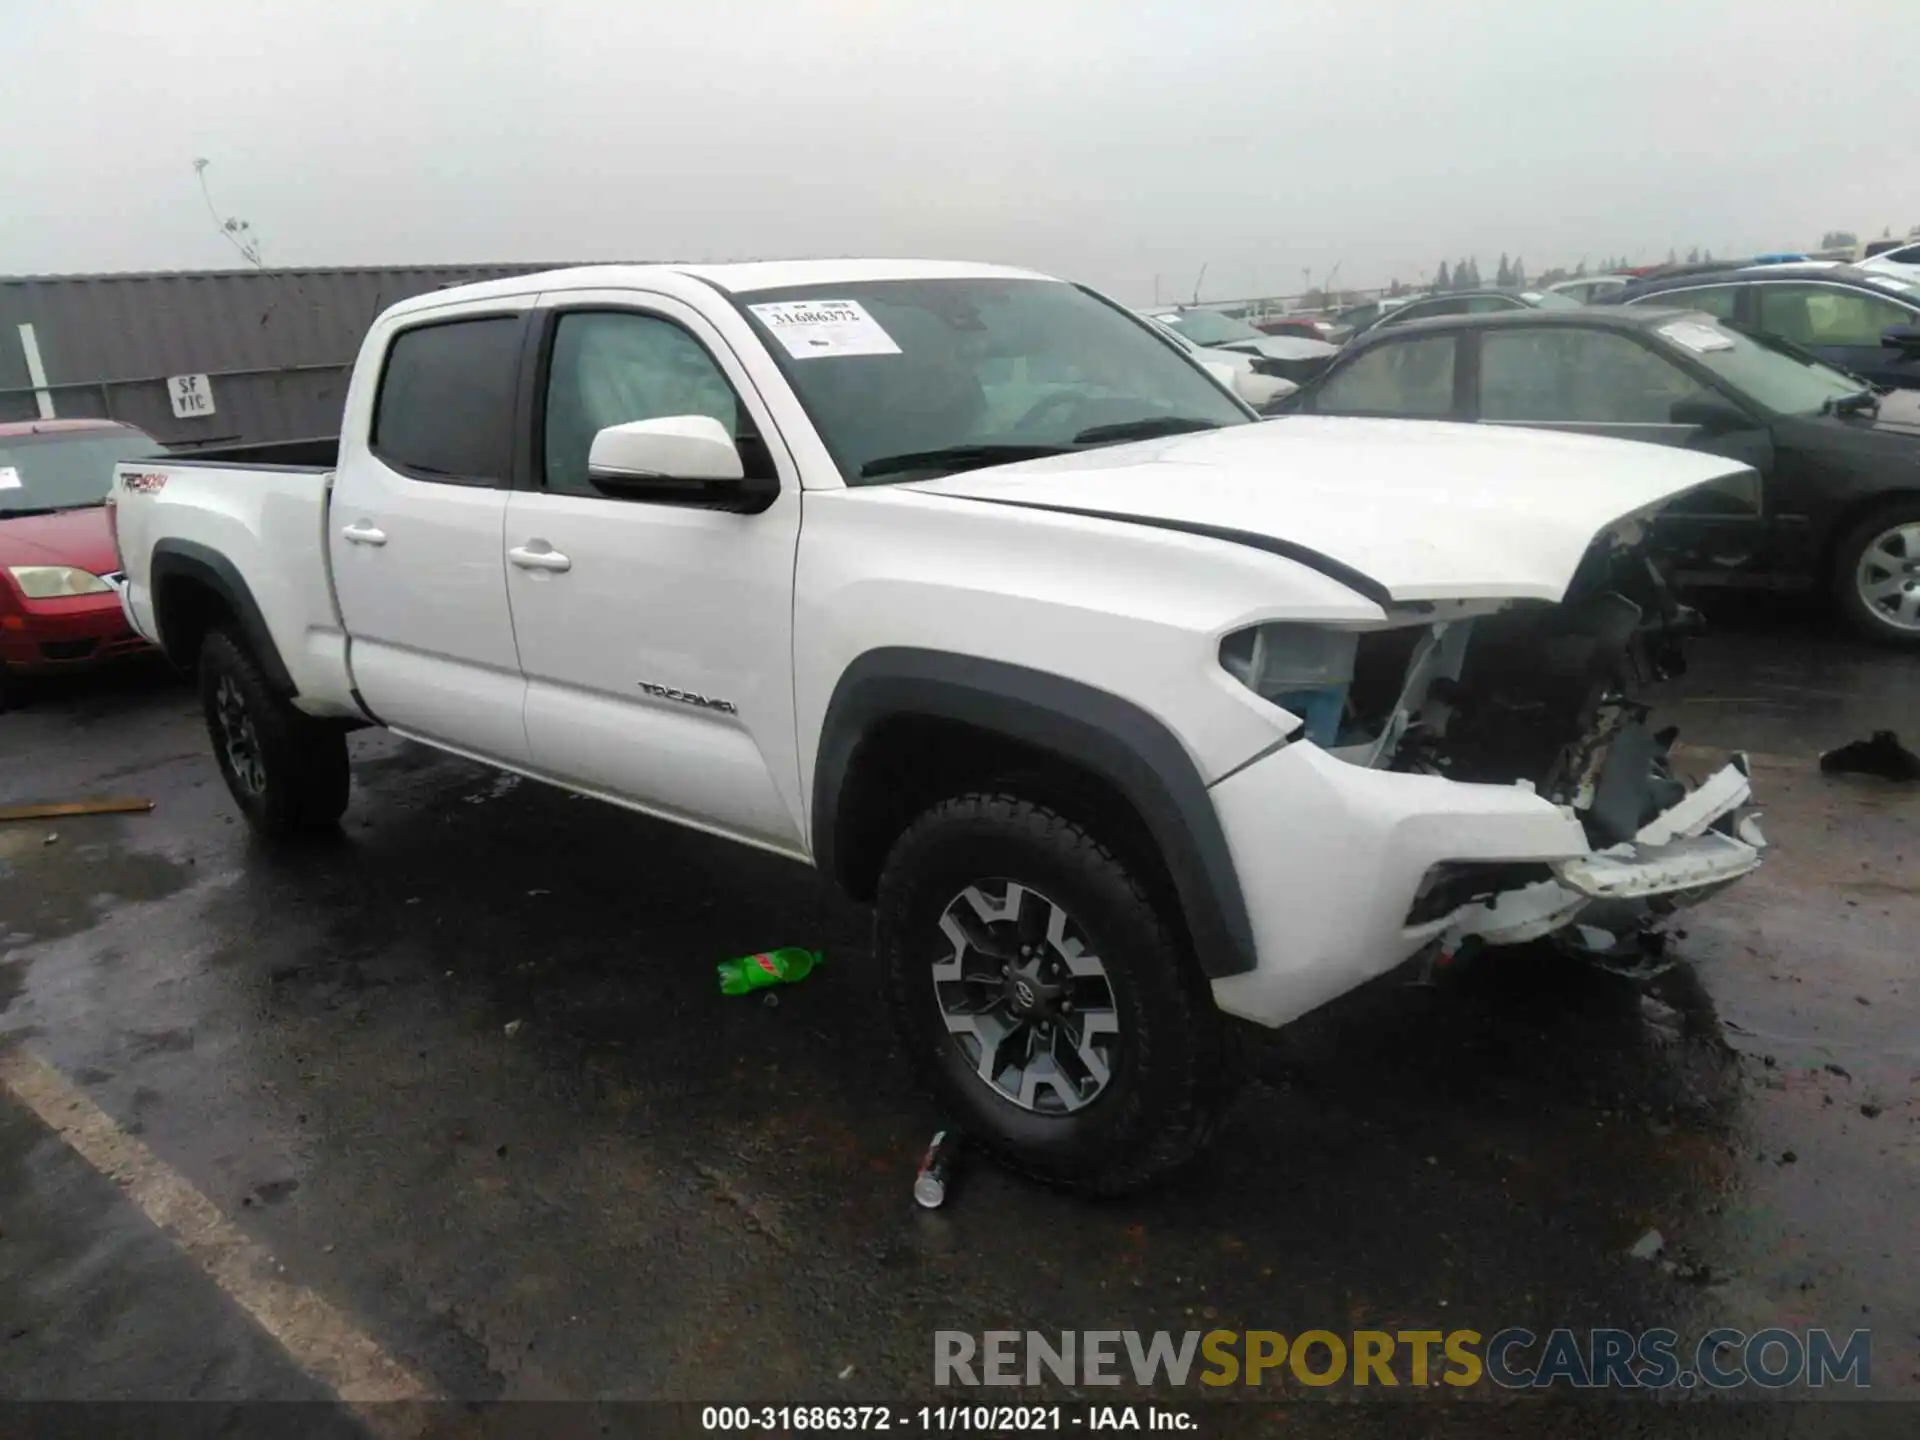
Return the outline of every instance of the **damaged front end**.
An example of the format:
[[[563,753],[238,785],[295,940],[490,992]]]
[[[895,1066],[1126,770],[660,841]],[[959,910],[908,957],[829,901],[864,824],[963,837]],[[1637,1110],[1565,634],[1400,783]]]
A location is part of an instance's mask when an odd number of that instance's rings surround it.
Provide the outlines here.
[[[1643,687],[1683,672],[1685,643],[1700,629],[1697,613],[1678,602],[1645,550],[1644,525],[1631,520],[1596,541],[1561,602],[1438,602],[1393,608],[1385,625],[1353,633],[1270,626],[1228,637],[1221,663],[1303,721],[1297,736],[1358,767],[1526,788],[1579,822],[1591,851],[1550,861],[1481,859],[1437,864],[1427,871],[1403,925],[1430,934],[1429,952],[1444,958],[1480,945],[1515,944],[1547,936],[1603,966],[1642,976],[1665,968],[1660,921],[1753,871],[1765,849],[1743,754],[1693,786],[1677,774],[1671,753],[1677,730],[1651,728],[1648,706],[1633,698]]]

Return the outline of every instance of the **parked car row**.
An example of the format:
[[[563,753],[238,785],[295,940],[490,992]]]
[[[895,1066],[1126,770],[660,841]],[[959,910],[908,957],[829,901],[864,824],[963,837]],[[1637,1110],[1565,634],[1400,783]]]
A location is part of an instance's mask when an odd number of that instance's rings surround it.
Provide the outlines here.
[[[1379,298],[1339,312],[1325,323],[1325,339],[1342,344],[1382,326],[1453,315],[1494,313],[1587,304],[1672,303],[1709,312],[1737,329],[1770,334],[1805,348],[1835,366],[1885,388],[1920,388],[1920,241],[1890,242],[1855,265],[1784,252],[1738,261],[1669,264],[1567,280],[1539,289],[1492,288]],[[1252,328],[1213,311],[1182,311],[1184,332],[1216,327]]]

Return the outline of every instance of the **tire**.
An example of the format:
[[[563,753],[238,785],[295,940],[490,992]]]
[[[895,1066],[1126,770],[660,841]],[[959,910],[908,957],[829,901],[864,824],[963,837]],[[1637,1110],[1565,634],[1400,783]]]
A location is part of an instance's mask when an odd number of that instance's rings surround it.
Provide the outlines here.
[[[942,1111],[978,1144],[1014,1170],[1062,1187],[1097,1194],[1120,1194],[1160,1180],[1193,1158],[1208,1140],[1226,1093],[1221,1021],[1196,966],[1140,881],[1088,829],[1046,808],[1007,794],[971,794],[945,801],[920,816],[897,840],[882,870],[876,904],[876,945],[901,1041]],[[981,1076],[980,1054],[996,1031],[1015,1030],[993,1053],[1017,1059],[991,1081]],[[1051,924],[1059,928],[1025,960],[1019,943],[1039,939]],[[1025,978],[1038,1008],[1021,1010],[1017,985]],[[957,945],[942,921],[963,927],[969,943]],[[1033,1044],[1051,1046],[1051,1061],[1027,1049]],[[1069,956],[1081,974],[1068,976]]]
[[[1906,647],[1920,647],[1920,497],[1906,497],[1889,502],[1867,515],[1841,539],[1836,547],[1831,583],[1836,604],[1852,629],[1869,639]],[[1892,588],[1887,592],[1870,598],[1867,589],[1869,582]]]
[[[274,692],[244,641],[235,633],[221,628],[207,635],[199,655],[199,687],[209,737],[224,782],[254,830],[276,840],[335,826],[345,809],[351,787],[344,729],[309,717]]]

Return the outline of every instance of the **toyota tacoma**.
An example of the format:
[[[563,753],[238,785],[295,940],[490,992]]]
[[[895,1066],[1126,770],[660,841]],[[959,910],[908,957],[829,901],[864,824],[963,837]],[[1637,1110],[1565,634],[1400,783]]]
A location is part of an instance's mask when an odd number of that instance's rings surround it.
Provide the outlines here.
[[[268,836],[333,825],[349,800],[347,732],[365,725],[813,865],[874,910],[876,953],[905,1047],[945,1110],[1011,1166],[1063,1185],[1110,1193],[1152,1181],[1197,1152],[1228,1093],[1228,1017],[1276,1028],[1414,957],[1558,934],[1634,934],[1754,869],[1763,846],[1741,757],[1688,785],[1632,688],[1677,666],[1692,621],[1640,550],[1646,518],[1675,497],[1743,471],[1721,457],[1580,436],[1256,413],[1169,336],[1089,289],[1013,268],[938,262],[821,261],[564,270],[442,290],[392,306],[364,338],[336,444],[119,465],[114,485],[121,595],[131,625],[197,674],[215,757],[236,804]]]

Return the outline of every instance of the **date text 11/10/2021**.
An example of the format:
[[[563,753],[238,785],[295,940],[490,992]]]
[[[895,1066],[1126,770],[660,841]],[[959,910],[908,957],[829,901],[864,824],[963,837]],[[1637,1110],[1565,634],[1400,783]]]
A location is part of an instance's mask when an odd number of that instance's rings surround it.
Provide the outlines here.
[[[959,1433],[1154,1431],[1169,1433],[1197,1431],[1199,1423],[1189,1410],[1145,1404],[1071,1406],[947,1405],[911,1407],[865,1405],[706,1406],[702,1411],[703,1430],[778,1433],[801,1431],[895,1431],[932,1434]]]

